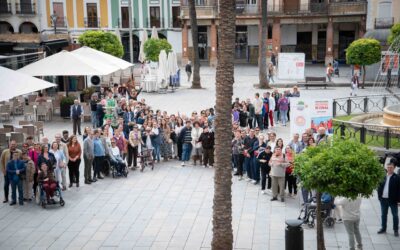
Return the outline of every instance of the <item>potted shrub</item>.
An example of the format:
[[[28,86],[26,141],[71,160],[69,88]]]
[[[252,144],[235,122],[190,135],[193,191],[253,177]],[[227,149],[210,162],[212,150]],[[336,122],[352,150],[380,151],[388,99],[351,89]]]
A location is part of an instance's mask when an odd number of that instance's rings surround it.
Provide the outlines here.
[[[93,87],[88,87],[90,88],[85,88],[81,93],[81,102],[89,102],[93,93],[95,92],[95,88]]]
[[[70,108],[74,103],[75,97],[70,95],[71,96],[66,96],[61,99],[60,102],[60,116],[66,118],[70,117]]]

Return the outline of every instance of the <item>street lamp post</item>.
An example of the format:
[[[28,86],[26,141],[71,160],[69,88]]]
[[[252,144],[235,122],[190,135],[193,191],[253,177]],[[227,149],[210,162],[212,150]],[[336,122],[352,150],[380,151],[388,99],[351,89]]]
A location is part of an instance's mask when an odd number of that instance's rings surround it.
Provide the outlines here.
[[[55,12],[50,16],[53,23],[54,29],[54,34],[56,34],[57,22],[58,16]]]

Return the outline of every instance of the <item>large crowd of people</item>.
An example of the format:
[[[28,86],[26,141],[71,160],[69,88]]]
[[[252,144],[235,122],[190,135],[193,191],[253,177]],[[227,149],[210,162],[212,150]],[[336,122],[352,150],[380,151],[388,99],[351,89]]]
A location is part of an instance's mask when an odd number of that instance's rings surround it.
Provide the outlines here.
[[[91,125],[84,128],[81,135],[81,121],[84,111],[78,100],[71,107],[71,118],[73,122],[72,136],[67,129],[56,135],[50,144],[50,138],[43,137],[39,143],[29,136],[23,145],[17,145],[15,141],[10,141],[9,148],[2,152],[0,162],[1,169],[4,175],[4,203],[9,202],[9,186],[12,190],[10,206],[17,204],[17,190],[19,204],[23,205],[25,201],[30,201],[37,193],[38,183],[42,183],[48,202],[51,204],[56,187],[60,187],[63,191],[80,185],[80,169],[84,170],[84,183],[89,185],[102,179],[110,173],[110,168],[116,169],[118,175],[123,175],[123,169],[143,169],[144,155],[148,155],[152,164],[172,160],[180,161],[182,167],[187,165],[213,167],[214,161],[214,122],[216,115],[213,107],[189,114],[171,114],[166,111],[154,110],[147,104],[145,99],[137,100],[141,90],[129,92],[123,87],[114,86],[114,88],[101,88],[99,93],[94,93],[90,101]],[[328,131],[323,127],[308,129],[301,134],[294,134],[290,141],[285,141],[276,134],[274,127],[287,125],[290,120],[290,97],[300,97],[300,92],[296,86],[292,91],[286,90],[281,93],[276,89],[271,92],[255,93],[254,97],[243,100],[236,98],[232,104],[232,142],[229,146],[232,151],[232,171],[239,181],[245,180],[259,186],[262,193],[271,195],[271,201],[279,200],[284,203],[286,197],[295,198],[300,190],[303,203],[308,203],[313,199],[312,191],[298,186],[299,180],[294,174],[294,157],[307,149],[329,141]],[[334,215],[341,221],[341,213],[337,206]],[[69,186],[67,180],[67,171],[69,175]],[[383,226],[381,232],[385,231],[387,227]],[[83,157],[83,168],[80,166]],[[78,135],[83,137],[81,141]]]

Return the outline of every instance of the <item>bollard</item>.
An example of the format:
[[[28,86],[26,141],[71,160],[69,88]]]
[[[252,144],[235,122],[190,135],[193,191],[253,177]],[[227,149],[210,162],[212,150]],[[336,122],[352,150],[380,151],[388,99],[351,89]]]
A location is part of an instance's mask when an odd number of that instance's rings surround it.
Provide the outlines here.
[[[298,220],[294,219],[296,220],[286,220],[287,228],[286,226],[285,235],[285,240],[286,250],[303,250],[304,248],[304,241],[303,230],[302,226],[303,222],[302,220]]]

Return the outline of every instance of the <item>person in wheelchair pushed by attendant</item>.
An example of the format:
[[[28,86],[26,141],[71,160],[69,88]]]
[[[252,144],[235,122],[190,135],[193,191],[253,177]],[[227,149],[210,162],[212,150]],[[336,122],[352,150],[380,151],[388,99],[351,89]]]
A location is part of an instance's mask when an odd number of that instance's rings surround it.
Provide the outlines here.
[[[54,204],[55,202],[53,198],[55,192],[57,187],[57,183],[55,180],[54,171],[53,169],[48,167],[46,163],[43,162],[40,167],[40,170],[38,176],[38,182],[43,184],[42,185],[43,189],[46,194],[47,202],[49,204]]]

